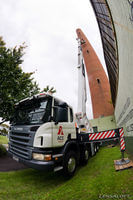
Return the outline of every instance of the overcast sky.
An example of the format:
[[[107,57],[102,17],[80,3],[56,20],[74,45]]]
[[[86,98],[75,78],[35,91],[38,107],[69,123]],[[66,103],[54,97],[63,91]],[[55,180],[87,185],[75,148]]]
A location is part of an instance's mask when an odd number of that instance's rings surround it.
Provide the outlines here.
[[[13,47],[22,44],[24,41],[28,47],[27,47],[25,51],[24,62],[22,65],[23,70],[26,72],[30,72],[35,71],[34,77],[42,90],[46,85],[54,86],[57,91],[56,96],[72,105],[76,113],[77,107],[77,88],[78,84],[77,63],[78,58],[77,53],[76,29],[80,27],[87,37],[94,48],[104,66],[104,62],[103,53],[100,36],[97,24],[92,7],[89,0],[66,0],[68,1],[60,0],[13,0],[1,0],[0,23],[1,31],[0,35],[2,36],[8,47]],[[92,119],[91,103],[89,99],[89,88],[88,91],[87,114]]]

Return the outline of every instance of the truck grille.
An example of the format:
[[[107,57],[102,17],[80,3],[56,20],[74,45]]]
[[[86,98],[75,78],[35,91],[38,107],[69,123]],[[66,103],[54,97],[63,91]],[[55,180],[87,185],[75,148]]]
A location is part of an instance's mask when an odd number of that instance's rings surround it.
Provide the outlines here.
[[[28,151],[30,151],[28,147],[31,146],[31,137],[30,133],[14,132],[10,132],[10,138],[9,151],[13,154],[19,157],[21,157],[25,159],[30,159],[31,157],[31,153]]]

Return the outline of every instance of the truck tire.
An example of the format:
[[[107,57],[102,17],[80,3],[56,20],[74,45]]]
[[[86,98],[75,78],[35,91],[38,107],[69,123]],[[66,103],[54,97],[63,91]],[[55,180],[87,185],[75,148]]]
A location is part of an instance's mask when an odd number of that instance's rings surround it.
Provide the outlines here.
[[[63,163],[63,172],[64,176],[69,178],[73,176],[76,170],[77,166],[77,157],[75,152],[73,151],[69,151],[65,156]]]
[[[88,163],[89,157],[89,150],[86,146],[82,151],[81,153],[81,157],[80,161],[81,159],[81,164],[84,165],[86,165]]]
[[[101,144],[97,143],[97,153],[99,151],[100,145]]]
[[[94,145],[94,155],[96,155],[96,154],[99,150],[99,145],[100,144],[96,143]]]

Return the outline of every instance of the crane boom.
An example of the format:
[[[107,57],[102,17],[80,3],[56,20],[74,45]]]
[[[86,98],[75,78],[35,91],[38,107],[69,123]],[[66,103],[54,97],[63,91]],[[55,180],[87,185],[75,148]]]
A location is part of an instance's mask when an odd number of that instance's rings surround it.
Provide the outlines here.
[[[88,132],[90,130],[89,121],[86,115],[86,104],[87,98],[86,87],[86,83],[85,70],[83,57],[81,43],[80,39],[77,39],[78,43],[78,68],[77,66],[78,70],[78,107],[76,115],[77,125],[78,123],[79,128],[86,128],[84,129]]]

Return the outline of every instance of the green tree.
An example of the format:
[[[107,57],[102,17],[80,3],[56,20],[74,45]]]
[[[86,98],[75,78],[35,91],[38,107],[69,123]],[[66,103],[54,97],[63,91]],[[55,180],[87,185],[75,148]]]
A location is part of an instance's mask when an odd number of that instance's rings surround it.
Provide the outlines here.
[[[49,88],[51,87],[48,85],[43,89],[42,93],[43,92],[47,92],[52,94],[56,93],[56,89],[54,89],[54,87]]]
[[[36,82],[32,77],[32,76],[34,72],[28,73],[23,72],[22,68],[20,66],[23,62],[22,58],[24,54],[24,50],[26,47],[24,44],[19,46],[17,49],[17,47],[11,48],[7,48],[5,43],[2,38],[1,36],[0,38],[0,117],[2,118],[2,122],[0,124],[4,122],[9,120],[13,113],[14,109],[14,104],[24,98],[31,96],[40,92],[40,88],[39,88],[37,83]]]
[[[1,124],[0,127],[0,135],[8,135],[9,127],[7,124]]]

